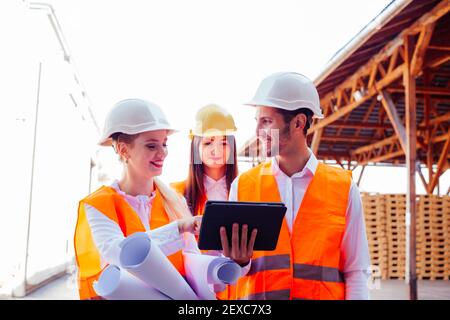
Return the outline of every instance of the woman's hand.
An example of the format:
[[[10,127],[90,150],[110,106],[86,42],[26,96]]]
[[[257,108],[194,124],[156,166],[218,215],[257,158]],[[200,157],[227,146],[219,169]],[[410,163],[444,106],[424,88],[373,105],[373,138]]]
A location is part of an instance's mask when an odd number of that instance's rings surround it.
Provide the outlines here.
[[[252,230],[250,239],[247,243],[248,233],[248,225],[243,225],[240,239],[239,243],[239,225],[234,222],[232,230],[232,242],[230,248],[225,227],[220,227],[220,234],[223,251],[223,255],[230,258],[240,265],[244,266],[248,264],[253,254],[253,249],[257,233],[257,229]]]
[[[178,220],[177,219],[178,225],[178,229],[180,234],[185,232],[189,232],[195,234],[193,235],[198,235],[199,233],[201,224],[202,216],[193,216],[195,217],[186,218]]]

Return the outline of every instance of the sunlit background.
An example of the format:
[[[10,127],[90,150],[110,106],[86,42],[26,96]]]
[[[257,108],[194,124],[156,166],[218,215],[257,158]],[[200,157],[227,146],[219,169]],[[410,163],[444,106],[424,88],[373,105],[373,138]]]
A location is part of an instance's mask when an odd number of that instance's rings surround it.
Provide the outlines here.
[[[292,0],[264,1],[260,0],[230,1],[195,0],[187,1],[161,1],[47,0],[51,7],[36,5],[29,1],[3,0],[0,5],[0,84],[2,153],[0,159],[2,182],[0,189],[4,206],[0,213],[0,294],[15,290],[18,296],[26,290],[21,285],[25,277],[30,285],[37,284],[67,267],[73,259],[72,237],[77,213],[77,202],[101,184],[120,177],[121,166],[111,148],[100,148],[96,145],[106,112],[116,102],[122,99],[136,97],[148,99],[160,105],[174,127],[180,131],[169,139],[169,153],[162,178],[166,183],[184,179],[187,173],[189,145],[188,132],[193,125],[196,110],[209,103],[217,103],[230,111],[238,126],[237,141],[240,146],[255,133],[254,109],[243,104],[251,99],[261,79],[276,71],[294,71],[302,73],[314,80],[325,67],[329,59],[391,2],[387,0],[296,1]],[[406,168],[367,167],[360,190],[388,193],[406,193]],[[441,179],[441,188],[447,190],[450,181],[448,171]],[[53,8],[56,21],[48,19],[48,11]],[[418,193],[424,193],[422,184],[417,180]],[[251,165],[242,162],[240,169],[244,171]]]

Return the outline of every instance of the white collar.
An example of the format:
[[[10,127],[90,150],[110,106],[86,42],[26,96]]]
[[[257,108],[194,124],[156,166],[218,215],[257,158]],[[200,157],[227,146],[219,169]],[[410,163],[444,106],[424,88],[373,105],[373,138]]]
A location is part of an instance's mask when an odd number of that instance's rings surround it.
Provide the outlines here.
[[[226,176],[224,176],[218,180],[217,181],[205,174],[204,175],[204,182],[205,186],[208,185],[212,186],[213,185],[222,184],[226,183]]]
[[[315,173],[318,165],[318,161],[316,157],[310,148],[308,148],[308,149],[310,156],[305,166],[302,171],[294,173],[290,178],[302,177],[308,170],[313,176]],[[272,171],[274,175],[283,175],[287,177],[287,176],[279,167],[279,165],[276,157],[272,157],[271,159],[272,167]]]
[[[123,191],[120,189],[119,182],[120,181],[116,180],[110,186],[116,190],[116,192],[125,197],[128,199],[135,200],[139,200],[152,201],[154,198],[156,194],[155,190],[151,193],[150,197],[146,195],[140,195],[134,196],[127,194]]]

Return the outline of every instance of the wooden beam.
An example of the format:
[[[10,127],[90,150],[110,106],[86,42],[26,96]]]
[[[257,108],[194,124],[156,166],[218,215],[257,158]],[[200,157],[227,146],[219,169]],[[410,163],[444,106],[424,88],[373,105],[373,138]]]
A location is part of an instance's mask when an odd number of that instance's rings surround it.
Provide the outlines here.
[[[317,156],[320,158],[325,158],[334,160],[337,158],[344,160],[344,159],[348,159],[349,155],[349,153],[343,152],[324,151],[323,151],[320,151]]]
[[[417,87],[416,89],[416,93],[419,94],[440,95],[446,96],[450,96],[450,90],[449,88],[429,87]],[[388,92],[395,93],[403,93],[405,90],[405,88],[396,86],[397,87],[390,87],[386,89]]]
[[[425,54],[431,40],[435,25],[435,23],[431,23],[423,27],[423,28],[420,34],[412,59],[411,64],[411,69],[410,71],[412,75],[417,76],[422,70],[424,64]]]
[[[382,140],[376,142],[372,144],[360,147],[352,151],[351,154],[354,156],[362,153],[369,152],[373,150],[378,149],[385,146],[393,144],[393,143],[398,141],[398,137],[395,135],[389,137]],[[437,143],[448,140],[447,139],[447,135],[446,134],[438,136],[432,138],[432,143]],[[418,150],[419,149],[423,148],[425,146],[417,142],[416,146]]]
[[[365,122],[368,120],[364,120],[360,122],[345,122],[337,121],[329,125],[329,127],[347,128],[352,129],[388,129],[392,127],[392,126],[388,124],[373,123],[369,123]]]
[[[370,162],[382,162],[388,160],[404,155],[403,149],[399,151],[393,152],[387,153],[389,154],[380,155],[376,157],[371,158],[364,161],[360,162],[360,165],[365,165],[369,163]]]
[[[418,161],[417,160],[416,167],[416,171],[417,171],[422,182],[426,191],[428,190],[428,185],[422,172],[422,170],[420,166],[420,162]]]
[[[443,122],[450,121],[450,112],[447,113],[439,117],[434,118],[429,121],[429,124],[432,125],[438,124]]]
[[[400,119],[393,101],[390,95],[387,91],[382,90],[380,94],[381,94],[382,98],[381,102],[396,133],[398,137],[403,150],[404,150],[406,154],[406,131],[404,126]]]
[[[361,76],[371,74],[374,78],[379,63],[385,60],[404,44],[404,39],[406,35],[414,35],[423,30],[423,27],[436,21],[446,14],[450,9],[449,0],[442,1],[427,13],[420,18],[412,25],[403,31],[395,38],[388,43],[375,55],[365,64],[363,65],[355,72],[332,91],[326,94],[320,102],[325,106],[329,100],[336,96],[335,92],[340,92],[342,88],[350,88],[355,78],[360,78]],[[404,51],[400,49],[399,52],[404,61]],[[320,82],[315,84],[320,86]],[[369,90],[372,86],[371,84],[368,88]]]
[[[411,35],[416,34],[421,31],[424,26],[431,24],[435,22],[445,15],[450,11],[450,0],[443,0],[438,3],[435,7],[425,14],[420,18],[410,27],[406,30],[405,34],[401,33],[402,36]],[[412,58],[412,53],[411,56]]]
[[[368,138],[356,136],[336,136],[332,135],[334,136],[323,136],[321,137],[321,141],[332,141],[330,142],[337,141],[354,143],[356,142],[369,143],[373,142],[373,138],[370,137]]]
[[[440,176],[447,162],[447,157],[449,152],[450,146],[450,129],[449,129],[447,134],[447,138],[437,165],[437,171],[434,175],[429,185],[429,189],[431,195],[432,194]]]
[[[416,201],[416,186],[415,182],[416,172],[416,147],[417,143],[416,116],[416,83],[414,75],[411,73],[414,47],[414,37],[410,35],[405,38],[405,59],[406,57],[403,79],[405,90],[406,135],[406,155],[407,177],[407,203],[406,222],[407,238],[409,245],[409,253],[407,250],[406,276],[409,281],[410,293],[410,300],[418,300],[417,289],[416,262],[416,210],[417,206]]]
[[[430,45],[429,44],[428,49],[431,50],[446,51],[450,51],[450,46],[440,46]]]
[[[323,130],[323,127],[322,129],[318,130],[315,132],[314,133],[311,144],[311,149],[314,155],[318,153],[320,143]]]
[[[342,167],[341,168],[345,170],[345,168],[341,161],[341,159],[337,158],[334,159],[337,163],[338,164]]]
[[[442,141],[447,141],[447,139],[448,139],[446,134],[432,138],[432,142],[435,143],[444,142]]]
[[[355,149],[352,153],[352,155],[355,155],[373,150],[393,143],[397,141],[398,139],[398,137],[396,136],[392,136],[390,137],[377,142],[370,145],[365,146]]]
[[[379,101],[375,98],[372,98],[372,101],[362,121],[362,123],[366,123],[368,120],[374,109],[378,102]],[[359,135],[359,134],[361,130],[359,128],[355,133],[356,136]]]
[[[426,63],[426,68],[432,69],[436,68],[449,61],[450,61],[450,54],[445,54],[430,61]]]
[[[358,179],[357,184],[358,187],[360,187],[360,185],[364,171],[366,167],[366,165],[365,165],[363,166],[362,167],[361,172]]]
[[[359,100],[351,103],[347,105],[332,113],[324,119],[323,119],[309,129],[308,134],[310,134],[334,122],[340,118],[353,110],[358,107],[376,94],[377,94],[377,90],[381,90],[402,76],[404,67],[403,65],[399,66],[384,78],[377,82],[369,91],[369,93],[364,96]]]
[[[372,71],[377,69],[377,64],[387,58],[385,57],[392,55],[394,51],[403,45],[404,36],[411,34],[411,35],[419,33],[425,25],[427,25],[436,21],[446,14],[450,9],[449,0],[442,1],[427,13],[413,23],[414,24],[405,29],[395,38],[389,42],[375,55],[366,64],[362,66],[351,76],[342,83],[344,85],[350,78],[359,77],[363,74],[368,74]],[[325,76],[321,76],[320,80],[316,84],[318,87],[325,78],[326,80],[330,75],[329,71]],[[330,96],[326,95],[324,99],[327,100],[333,95],[333,92],[329,92]],[[398,51],[402,57],[404,56],[403,50]]]

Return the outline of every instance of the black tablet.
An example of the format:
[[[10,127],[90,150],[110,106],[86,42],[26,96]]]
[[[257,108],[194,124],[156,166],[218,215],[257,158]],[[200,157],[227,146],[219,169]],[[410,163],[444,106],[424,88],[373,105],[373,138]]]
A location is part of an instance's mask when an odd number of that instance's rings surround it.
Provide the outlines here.
[[[275,250],[286,209],[284,203],[264,202],[244,202],[222,201],[207,201],[200,230],[199,239],[199,248],[202,250],[222,250],[220,235],[220,226],[226,227],[229,244],[231,245],[232,226],[234,222],[240,225],[239,235],[243,224],[248,224],[248,239],[250,239],[251,232],[254,228],[258,228],[254,249],[256,251],[262,250],[266,251]]]

